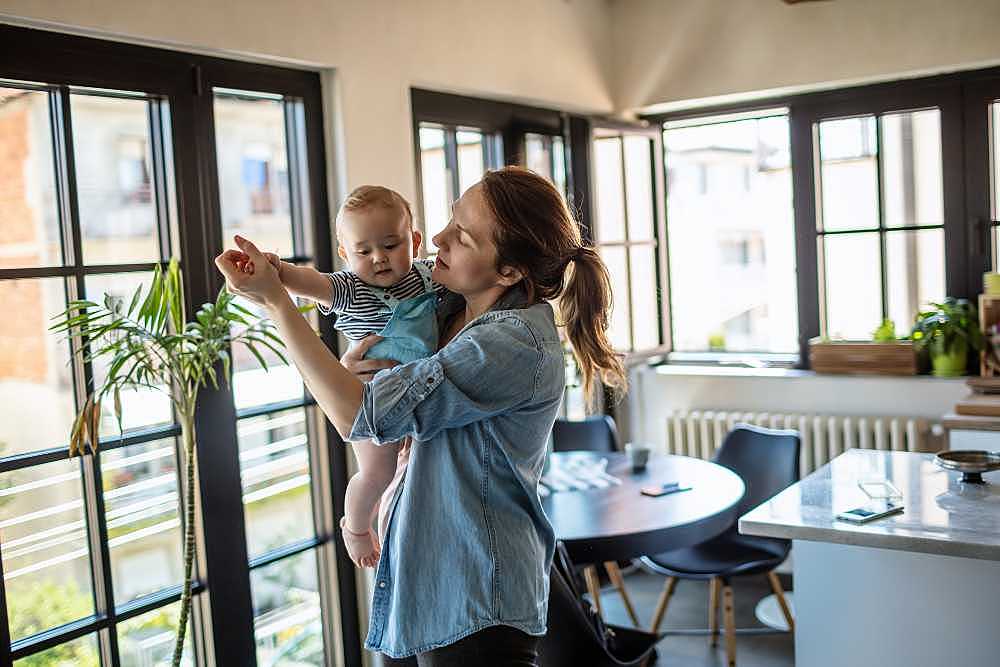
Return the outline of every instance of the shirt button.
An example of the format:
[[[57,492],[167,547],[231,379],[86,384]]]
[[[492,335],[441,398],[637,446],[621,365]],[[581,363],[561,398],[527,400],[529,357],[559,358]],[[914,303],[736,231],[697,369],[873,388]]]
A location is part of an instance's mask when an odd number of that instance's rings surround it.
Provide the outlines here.
[[[385,580],[381,582],[379,582],[379,587],[384,589],[386,586]]]

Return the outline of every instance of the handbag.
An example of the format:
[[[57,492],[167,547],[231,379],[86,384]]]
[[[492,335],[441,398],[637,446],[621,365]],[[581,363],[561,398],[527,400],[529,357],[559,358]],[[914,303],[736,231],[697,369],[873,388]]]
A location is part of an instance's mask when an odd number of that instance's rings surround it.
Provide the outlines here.
[[[605,623],[591,603],[582,597],[580,583],[563,544],[557,542],[550,575],[550,587],[548,617],[548,630],[539,647],[538,667],[577,667],[581,665],[596,667],[636,667],[655,664],[657,657],[655,645],[663,635]]]

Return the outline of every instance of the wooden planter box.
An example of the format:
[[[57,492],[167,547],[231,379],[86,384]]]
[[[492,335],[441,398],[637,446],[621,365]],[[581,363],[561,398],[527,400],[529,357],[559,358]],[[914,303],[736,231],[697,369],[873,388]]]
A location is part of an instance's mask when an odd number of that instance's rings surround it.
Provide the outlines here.
[[[882,342],[842,341],[826,341],[816,338],[809,341],[809,350],[811,369],[818,373],[846,374],[903,375],[916,375],[918,371],[917,358],[911,341]]]

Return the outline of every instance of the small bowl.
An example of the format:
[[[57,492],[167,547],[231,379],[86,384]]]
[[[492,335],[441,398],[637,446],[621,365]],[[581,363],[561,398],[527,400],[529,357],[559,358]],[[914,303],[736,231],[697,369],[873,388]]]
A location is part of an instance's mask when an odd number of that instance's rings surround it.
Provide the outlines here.
[[[935,458],[935,463],[944,469],[963,473],[960,482],[976,484],[981,484],[985,483],[982,477],[982,473],[1000,470],[1000,452],[992,452],[977,450],[947,450],[938,453]]]

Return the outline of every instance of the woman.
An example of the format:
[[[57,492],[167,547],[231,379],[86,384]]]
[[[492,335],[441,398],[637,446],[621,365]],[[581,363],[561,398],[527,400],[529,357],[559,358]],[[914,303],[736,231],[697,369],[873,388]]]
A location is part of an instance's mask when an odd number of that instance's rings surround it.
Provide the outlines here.
[[[623,387],[625,374],[604,333],[612,297],[607,269],[593,248],[585,247],[561,196],[547,180],[523,168],[507,168],[490,172],[454,204],[450,224],[432,240],[440,248],[432,279],[451,290],[439,303],[440,347],[434,356],[379,372],[365,385],[330,353],[295,307],[270,264],[250,242],[239,238],[240,251],[229,250],[215,259],[231,290],[264,306],[317,403],[346,440],[373,439],[377,444],[413,437],[406,477],[396,492],[377,570],[366,648],[398,659],[415,655],[418,665],[535,665],[539,637],[545,633],[549,571],[555,540],[536,493],[547,441],[564,389],[564,360],[550,301],[556,298],[588,392],[597,376],[613,387]],[[350,357],[354,372],[371,372],[385,361],[359,361],[357,355]],[[239,270],[240,263],[250,260],[257,268],[252,275]]]

